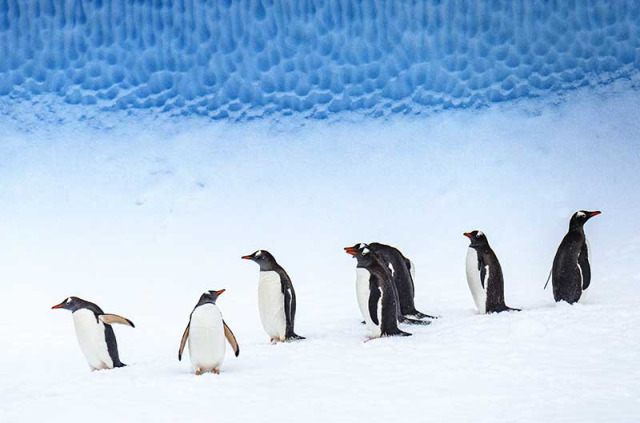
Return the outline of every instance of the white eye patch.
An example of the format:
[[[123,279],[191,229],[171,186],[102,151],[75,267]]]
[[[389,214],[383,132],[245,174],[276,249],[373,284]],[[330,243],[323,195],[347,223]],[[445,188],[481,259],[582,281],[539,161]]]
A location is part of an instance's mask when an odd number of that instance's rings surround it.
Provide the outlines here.
[[[365,247],[365,244],[364,243],[360,243],[358,248],[361,249]]]
[[[365,248],[364,247],[362,254],[363,256],[369,253],[370,252],[369,249]]]
[[[255,255],[256,255],[257,258],[259,256],[262,255],[262,251],[260,250],[258,250]]]
[[[69,304],[72,300],[70,296],[68,299],[67,297],[66,303]]]
[[[479,237],[484,236],[484,233],[480,231],[478,231],[476,236]]]
[[[586,216],[585,213],[581,212],[577,212],[576,215],[578,217],[584,217]]]

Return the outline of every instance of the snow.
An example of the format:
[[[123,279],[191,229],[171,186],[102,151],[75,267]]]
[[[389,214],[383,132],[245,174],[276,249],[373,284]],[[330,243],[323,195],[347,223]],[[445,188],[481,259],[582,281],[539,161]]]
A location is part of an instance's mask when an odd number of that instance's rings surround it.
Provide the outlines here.
[[[6,55],[0,62],[0,100],[4,100],[4,112],[11,113],[11,105],[18,101],[35,102],[55,111],[59,100],[85,113],[99,114],[106,110],[146,109],[178,115],[202,115],[217,119],[249,120],[255,117],[297,115],[323,119],[344,111],[373,116],[428,112],[437,109],[474,107],[607,82],[633,75],[640,66],[640,3],[633,0],[556,1],[480,2],[474,0],[401,2],[381,0],[361,2],[351,0],[278,2],[261,0],[217,1],[188,0],[172,2],[33,0],[5,0],[0,2],[0,50]]]
[[[247,421],[308,421],[411,420],[500,422],[517,421],[636,422],[640,403],[640,330],[637,216],[628,210],[640,210],[638,83],[633,79],[547,98],[498,105],[482,110],[448,111],[421,118],[397,116],[390,120],[253,122],[246,124],[137,116],[127,120],[113,117],[108,130],[87,123],[33,126],[26,133],[10,119],[0,121],[0,203],[2,275],[0,422],[61,421],[86,418],[94,422]],[[345,245],[377,241],[398,246],[416,265],[416,307],[442,317],[427,327],[401,326],[414,336],[367,341],[355,295],[355,261],[342,251]],[[180,338],[200,292],[227,288],[217,303],[240,344],[240,357],[226,356],[221,375],[193,376],[189,362],[176,360]],[[298,299],[296,331],[308,340],[271,346],[258,317],[256,268],[240,259],[244,253],[268,248],[291,276]],[[593,277],[589,297],[580,305],[554,304],[550,290],[542,290],[557,247],[567,229],[570,216],[579,209],[604,211],[584,226],[591,243]],[[106,311],[131,318],[137,328],[115,327],[122,359],[129,367],[91,373],[77,345],[70,313],[49,308],[71,294],[95,302]],[[478,316],[465,280],[464,261],[469,242],[462,234],[474,227],[487,233],[504,269],[506,303],[522,312]]]

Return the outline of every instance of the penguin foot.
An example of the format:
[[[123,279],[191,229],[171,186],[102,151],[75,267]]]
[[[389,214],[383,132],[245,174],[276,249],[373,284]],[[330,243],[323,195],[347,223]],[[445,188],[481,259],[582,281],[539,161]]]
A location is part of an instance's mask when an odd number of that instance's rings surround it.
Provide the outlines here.
[[[402,331],[398,329],[397,331],[383,333],[382,336],[401,336],[405,337],[408,336],[412,336],[412,334],[407,332]]]
[[[414,325],[430,325],[432,322],[428,320],[418,320],[405,317],[404,317],[402,321],[400,322],[402,323]]]
[[[304,337],[296,334],[292,334],[292,335],[286,337],[285,340],[286,342],[302,340],[307,339]]]
[[[408,317],[419,319],[423,319],[425,318],[432,319],[436,319],[440,318],[437,316],[433,316],[425,314],[416,310],[415,313],[412,314],[407,316]]]
[[[213,371],[214,374],[219,375],[220,373],[220,368],[214,368]]]
[[[203,374],[203,371],[200,369],[196,369],[195,374],[195,375],[199,376]]]

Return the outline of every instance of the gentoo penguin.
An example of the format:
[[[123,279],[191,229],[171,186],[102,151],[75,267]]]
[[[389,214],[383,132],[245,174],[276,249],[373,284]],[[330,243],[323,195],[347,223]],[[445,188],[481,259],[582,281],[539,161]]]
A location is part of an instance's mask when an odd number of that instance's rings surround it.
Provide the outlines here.
[[[114,314],[105,314],[98,305],[73,296],[67,298],[59,304],[52,307],[52,309],[63,309],[70,310],[73,316],[75,331],[80,348],[92,370],[112,369],[116,367],[122,367],[126,365],[120,361],[117,346],[116,338],[111,325],[115,323],[123,324],[132,327],[136,327],[130,320]]]
[[[471,232],[463,233],[471,241],[466,260],[466,269],[467,281],[478,310],[481,314],[506,311],[510,310],[517,311],[521,310],[512,308],[505,306],[503,273],[497,257],[489,245],[486,235],[480,231],[475,230]]]
[[[397,300],[393,290],[393,283],[384,261],[367,247],[360,249],[345,249],[347,253],[351,255],[357,259],[356,278],[356,291],[359,308],[369,331],[374,339],[383,336],[408,336],[412,334],[399,330],[397,323]]]
[[[386,263],[386,267],[390,270],[392,278],[394,293],[398,299],[399,313],[399,321],[414,324],[421,324],[421,321],[414,319],[434,318],[436,317],[419,312],[415,307],[414,300],[415,290],[414,283],[415,267],[412,262],[401,253],[397,248],[387,245],[379,243],[363,244],[365,243],[358,243],[351,247],[345,247],[345,252],[358,251],[367,247],[383,261]]]
[[[189,322],[183,334],[180,345],[178,359],[181,360],[185,345],[189,341],[189,353],[192,365],[196,375],[212,371],[216,374],[220,374],[220,367],[224,359],[226,346],[225,337],[233,349],[236,357],[239,355],[239,346],[233,333],[224,320],[220,311],[216,304],[217,297],[226,291],[224,289],[217,291],[210,291],[203,293],[190,315]]]
[[[260,267],[258,289],[258,302],[261,321],[265,330],[270,337],[272,343],[293,340],[306,339],[295,333],[294,328],[296,309],[296,297],[294,288],[288,274],[276,261],[272,254],[265,250],[258,250],[252,254],[243,256],[242,259],[251,260],[257,263]]]
[[[589,257],[589,245],[584,232],[584,224],[591,218],[602,213],[598,211],[591,211],[579,210],[570,218],[569,230],[561,242],[554,259],[551,274],[554,298],[556,302],[565,301],[571,304],[576,302],[583,298],[591,280],[591,269]]]

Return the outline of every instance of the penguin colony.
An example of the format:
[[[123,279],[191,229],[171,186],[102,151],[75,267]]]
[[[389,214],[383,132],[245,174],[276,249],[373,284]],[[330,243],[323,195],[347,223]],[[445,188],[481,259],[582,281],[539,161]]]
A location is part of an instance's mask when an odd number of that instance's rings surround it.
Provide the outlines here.
[[[356,299],[370,339],[386,336],[410,336],[411,334],[400,329],[398,324],[427,325],[437,317],[420,312],[415,308],[415,265],[395,247],[378,243],[358,243],[343,250],[356,259]],[[208,372],[219,374],[225,355],[227,341],[237,358],[240,352],[239,344],[217,305],[218,297],[226,290],[208,291],[202,294],[191,313],[179,346],[178,360],[182,359],[185,347],[188,343],[191,365],[196,376]],[[294,330],[297,301],[292,281],[285,270],[267,250],[259,250],[242,258],[259,264],[258,293],[259,313],[262,325],[272,343],[303,340]],[[77,341],[92,371],[126,366],[120,360],[113,324],[135,327],[132,321],[116,314],[104,313],[97,304],[72,296],[51,308],[72,311]],[[584,230],[584,223],[602,212],[580,210],[572,215],[567,233],[558,247],[546,286],[551,279],[554,299],[572,304],[584,298],[591,281],[591,270],[589,246]],[[521,310],[505,305],[503,273],[496,254],[490,246],[486,235],[479,230],[463,233],[470,241],[466,262],[466,278],[479,314]]]

